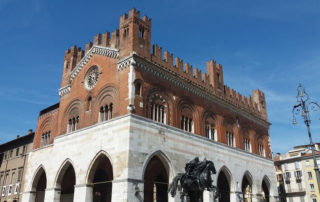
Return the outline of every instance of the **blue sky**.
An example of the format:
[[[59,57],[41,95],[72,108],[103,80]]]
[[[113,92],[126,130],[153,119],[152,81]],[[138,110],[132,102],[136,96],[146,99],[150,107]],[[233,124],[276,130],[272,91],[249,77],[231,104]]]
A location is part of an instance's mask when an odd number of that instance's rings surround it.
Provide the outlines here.
[[[64,51],[74,45],[83,46],[97,34],[116,29],[119,25],[119,17],[133,7],[141,11],[141,15],[146,15],[152,18],[152,41],[195,67],[205,70],[205,62],[213,58],[224,67],[224,80],[226,84],[246,96],[258,88],[265,92],[269,117],[271,123],[270,132],[273,152],[285,152],[295,145],[308,143],[306,127],[299,116],[297,125],[292,125],[292,107],[296,101],[296,89],[300,81],[314,100],[320,102],[320,84],[318,79],[320,75],[320,2],[316,0],[226,0],[190,1],[186,0],[168,1],[139,0],[117,1],[79,1],[13,0],[0,0],[0,26],[1,68],[0,91],[1,98],[0,113],[0,144],[21,135],[26,134],[28,129],[35,129],[38,115],[40,110],[59,101],[58,90],[60,85]],[[320,111],[311,113],[312,121],[311,129],[315,141],[320,141]]]

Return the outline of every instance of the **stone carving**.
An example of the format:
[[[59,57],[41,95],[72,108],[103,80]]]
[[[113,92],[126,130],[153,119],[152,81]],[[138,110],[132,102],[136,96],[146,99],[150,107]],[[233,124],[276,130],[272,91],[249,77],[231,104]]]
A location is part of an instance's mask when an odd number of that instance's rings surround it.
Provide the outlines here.
[[[205,159],[200,162],[198,156],[192,160],[186,164],[185,173],[180,173],[175,176],[172,183],[169,187],[168,192],[170,192],[171,196],[174,197],[178,188],[178,183],[180,182],[181,189],[180,190],[180,197],[182,202],[186,201],[187,202],[203,202],[203,191],[206,190],[213,192],[215,199],[218,195],[217,192],[217,188],[213,185],[213,181],[211,177],[212,174],[216,174],[216,170],[213,162]]]
[[[71,85],[66,85],[68,86],[65,86],[59,89],[59,96],[61,97],[65,95],[66,94],[70,93],[71,89]]]

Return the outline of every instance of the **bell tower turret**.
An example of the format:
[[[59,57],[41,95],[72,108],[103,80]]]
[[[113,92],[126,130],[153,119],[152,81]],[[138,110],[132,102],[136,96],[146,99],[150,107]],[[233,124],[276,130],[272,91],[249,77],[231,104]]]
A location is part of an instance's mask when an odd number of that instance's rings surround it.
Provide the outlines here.
[[[129,15],[125,14],[120,17],[120,42],[119,46],[120,52],[120,58],[124,58],[134,51],[139,55],[148,59],[150,59],[151,55],[150,53],[151,47],[151,20],[147,16],[143,16],[141,20],[140,16],[140,12],[133,8],[133,9],[129,11]]]

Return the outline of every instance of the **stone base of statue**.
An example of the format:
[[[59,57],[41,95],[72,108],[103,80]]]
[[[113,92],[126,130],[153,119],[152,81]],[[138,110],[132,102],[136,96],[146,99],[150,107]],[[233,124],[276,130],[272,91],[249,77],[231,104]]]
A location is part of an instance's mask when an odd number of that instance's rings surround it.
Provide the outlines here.
[[[201,192],[202,191],[197,192],[193,192],[189,191],[191,192],[187,193],[187,195],[181,195],[181,202],[203,202],[203,191]]]

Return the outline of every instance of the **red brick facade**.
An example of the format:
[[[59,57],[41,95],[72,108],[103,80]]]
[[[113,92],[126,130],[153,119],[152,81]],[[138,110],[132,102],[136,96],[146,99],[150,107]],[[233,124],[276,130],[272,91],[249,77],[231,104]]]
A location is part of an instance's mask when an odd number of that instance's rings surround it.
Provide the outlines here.
[[[40,147],[43,132],[50,131],[50,143],[57,136],[62,135],[70,131],[86,127],[107,119],[131,113],[146,117],[162,123],[184,129],[197,135],[205,136],[212,127],[218,141],[227,144],[227,133],[232,135],[235,147],[245,150],[244,139],[250,142],[252,152],[258,154],[263,150],[266,157],[271,158],[268,129],[270,124],[268,123],[264,93],[258,90],[253,91],[253,95],[246,98],[225,85],[223,79],[223,67],[211,59],[207,64],[207,70],[205,74],[178,58],[173,59],[173,55],[167,52],[162,53],[162,49],[155,45],[151,54],[151,20],[145,16],[141,18],[138,11],[132,9],[128,14],[120,17],[120,29],[111,33],[99,34],[94,37],[93,43],[89,42],[85,47],[85,51],[75,46],[65,52],[64,62],[60,93],[60,104],[57,108],[39,116],[34,144],[34,148]],[[87,72],[92,66],[97,66],[99,72],[98,81],[92,89],[88,90],[84,85]]]

